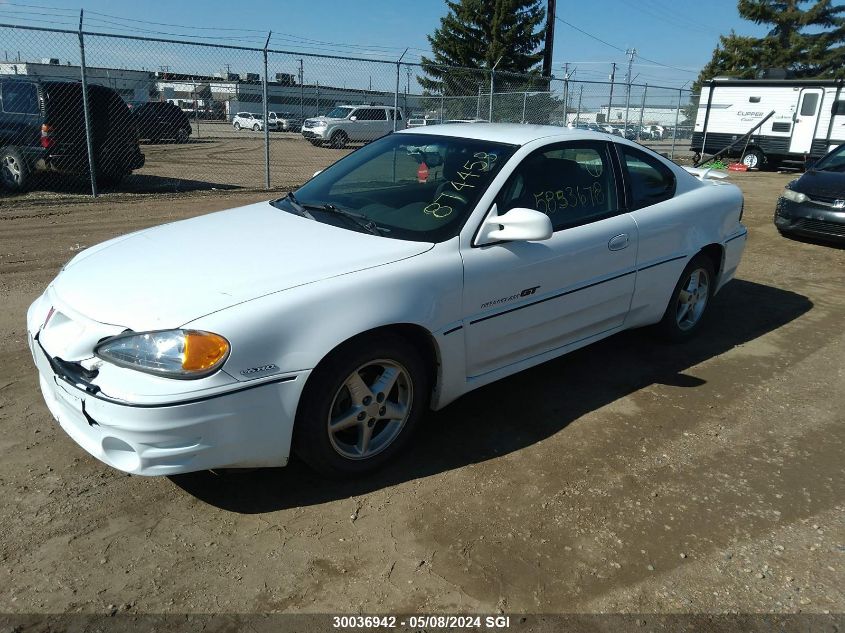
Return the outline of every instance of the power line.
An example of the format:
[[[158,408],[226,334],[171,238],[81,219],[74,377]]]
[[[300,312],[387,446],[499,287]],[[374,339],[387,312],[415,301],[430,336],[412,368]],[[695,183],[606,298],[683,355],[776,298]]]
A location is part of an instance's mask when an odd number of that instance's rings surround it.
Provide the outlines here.
[[[627,49],[624,49],[602,39],[584,30],[579,27],[564,20],[556,15],[556,19],[568,26],[597,41],[622,53],[627,54]],[[638,54],[639,58],[654,64],[667,68],[686,73],[697,74],[697,72],[677,67],[654,60]]]

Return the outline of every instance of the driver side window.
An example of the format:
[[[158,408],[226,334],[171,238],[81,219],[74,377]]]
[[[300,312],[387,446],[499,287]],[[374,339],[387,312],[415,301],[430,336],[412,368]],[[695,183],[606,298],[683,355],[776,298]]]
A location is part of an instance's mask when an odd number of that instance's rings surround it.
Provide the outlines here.
[[[574,141],[545,147],[526,157],[508,180],[499,196],[497,203],[500,214],[517,207],[537,210],[549,215],[555,232],[609,217],[619,212],[615,180],[606,143],[593,141]]]

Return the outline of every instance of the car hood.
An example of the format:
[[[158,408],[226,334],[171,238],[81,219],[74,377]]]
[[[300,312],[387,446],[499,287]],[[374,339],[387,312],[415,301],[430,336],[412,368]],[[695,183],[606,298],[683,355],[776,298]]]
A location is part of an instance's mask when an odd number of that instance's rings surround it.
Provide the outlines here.
[[[815,171],[811,170],[804,174],[797,180],[791,183],[789,187],[798,192],[803,193],[811,197],[819,197],[845,199],[845,173],[841,172]]]
[[[177,327],[207,314],[272,293],[412,257],[431,249],[434,244],[391,239],[344,229],[288,213],[264,202],[156,227],[113,239],[82,252],[67,264],[50,288],[59,302],[98,322],[126,327],[137,331]]]
[[[346,118],[331,118],[324,116],[320,116],[318,117],[314,117],[306,119],[306,121],[318,121],[333,122],[346,121]]]

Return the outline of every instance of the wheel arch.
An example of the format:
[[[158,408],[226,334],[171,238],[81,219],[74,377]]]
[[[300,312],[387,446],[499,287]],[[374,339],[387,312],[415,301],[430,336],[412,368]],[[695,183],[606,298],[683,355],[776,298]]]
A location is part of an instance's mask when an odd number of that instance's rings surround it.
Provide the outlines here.
[[[714,280],[714,288],[718,288],[719,282],[724,266],[724,246],[717,243],[710,243],[701,248],[699,252],[703,254],[709,258],[713,266],[715,279]]]
[[[338,351],[350,345],[357,344],[360,340],[389,333],[397,335],[408,341],[421,351],[424,362],[428,370],[433,393],[437,391],[441,380],[441,352],[434,336],[429,330],[418,324],[405,322],[382,325],[353,335],[337,344],[323,356],[317,365],[318,367]]]

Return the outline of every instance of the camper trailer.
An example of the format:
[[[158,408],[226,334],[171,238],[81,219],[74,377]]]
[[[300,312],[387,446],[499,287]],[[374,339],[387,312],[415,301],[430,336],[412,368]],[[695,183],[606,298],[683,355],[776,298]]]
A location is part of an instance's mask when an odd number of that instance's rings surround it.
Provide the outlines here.
[[[691,146],[697,161],[702,154],[711,155],[739,140],[774,110],[774,115],[752,134],[747,144],[743,140],[728,152],[728,157],[739,158],[749,168],[775,168],[782,163],[804,164],[807,159],[818,158],[845,141],[845,82],[841,80],[812,80],[766,79],[743,80],[730,78],[716,78],[703,83]]]

